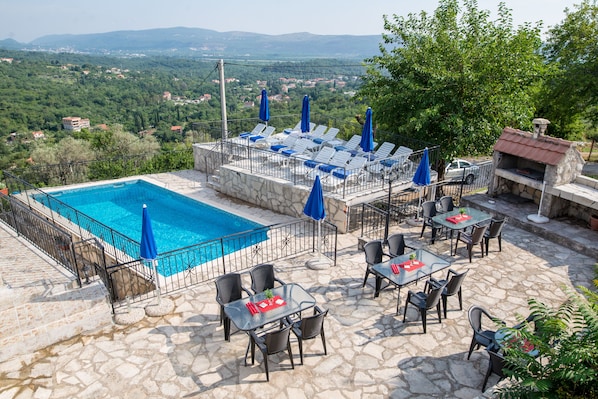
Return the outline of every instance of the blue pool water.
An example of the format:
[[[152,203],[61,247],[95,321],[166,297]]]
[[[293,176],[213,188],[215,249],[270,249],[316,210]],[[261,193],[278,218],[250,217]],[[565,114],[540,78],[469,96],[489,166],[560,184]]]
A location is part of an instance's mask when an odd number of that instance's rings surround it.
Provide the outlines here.
[[[152,222],[152,226],[159,254],[237,233],[264,227],[262,225],[141,180],[134,180],[121,183],[100,185],[48,193],[53,197],[128,237],[139,242],[141,238],[142,205],[147,204]],[[266,239],[265,229],[262,235],[252,235],[252,239],[244,244],[238,242],[223,251],[227,254]],[[222,255],[221,251],[211,252],[199,256],[197,262],[206,262]],[[160,270],[161,275],[170,275],[188,268],[182,265],[174,270]],[[50,206],[72,220],[67,209],[61,209],[57,201]],[[136,253],[128,253],[135,258],[139,257],[138,248],[135,248]],[[41,200],[40,196],[35,194],[34,198]]]

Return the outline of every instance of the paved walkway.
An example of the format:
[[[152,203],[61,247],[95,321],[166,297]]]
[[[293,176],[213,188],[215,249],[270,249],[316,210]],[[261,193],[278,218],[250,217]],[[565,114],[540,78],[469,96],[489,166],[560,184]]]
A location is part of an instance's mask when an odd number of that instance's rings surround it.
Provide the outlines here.
[[[418,228],[404,224],[394,229],[406,234],[410,245],[428,247],[452,262],[456,271],[470,270],[464,285],[464,309],[459,311],[457,298],[450,298],[448,318],[439,324],[433,314],[428,320],[428,333],[424,335],[418,313],[411,307],[407,314],[407,323],[402,323],[402,315],[395,316],[396,290],[384,290],[378,298],[373,298],[373,276],[365,288],[361,288],[364,272],[364,254],[357,249],[357,236],[348,234],[339,236],[338,266],[315,271],[305,267],[306,257],[276,262],[277,275],[283,280],[301,284],[316,297],[319,306],[331,310],[325,322],[328,356],[323,356],[320,339],[305,343],[305,365],[299,365],[297,342],[292,341],[296,365],[293,371],[286,356],[272,356],[270,363],[270,383],[266,382],[260,353],[254,366],[242,365],[248,337],[242,333],[234,333],[229,343],[224,341],[213,284],[207,284],[169,297],[175,304],[174,312],[162,317],[146,317],[138,323],[127,326],[112,325],[75,335],[70,339],[26,354],[10,356],[0,364],[0,398],[205,398],[243,397],[318,398],[475,398],[482,394],[480,390],[487,365],[487,356],[482,349],[473,353],[470,361],[466,359],[471,336],[466,310],[473,304],[481,305],[509,324],[516,324],[518,315],[527,315],[527,298],[536,298],[555,306],[565,298],[564,289],[580,285],[591,286],[595,260],[509,225],[505,228],[502,252],[498,252],[496,242],[491,242],[490,255],[481,259],[477,248],[472,263],[468,262],[465,247],[460,247],[456,256],[449,256],[449,240],[440,240],[429,246],[429,230],[420,240]],[[1,242],[3,255],[18,247],[14,262],[0,262],[0,275],[5,279],[7,264],[18,264],[25,258],[28,262],[26,269],[48,270],[48,262],[36,255],[16,237],[4,234]],[[498,380],[493,375],[489,383],[489,393]],[[17,287],[11,286],[12,296],[18,298]],[[403,289],[401,312],[407,293]],[[43,310],[42,317],[55,311]],[[63,306],[71,301],[64,297]],[[421,284],[411,289],[422,289]]]

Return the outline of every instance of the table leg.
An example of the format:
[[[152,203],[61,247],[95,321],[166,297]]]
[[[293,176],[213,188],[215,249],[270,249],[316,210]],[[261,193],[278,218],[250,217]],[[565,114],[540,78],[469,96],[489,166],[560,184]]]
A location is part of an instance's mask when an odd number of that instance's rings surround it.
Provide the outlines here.
[[[248,339],[249,337],[247,348],[245,354],[244,361],[244,365],[247,366],[247,357],[250,349],[251,343],[251,338],[248,333]]]
[[[396,314],[394,315],[398,315],[399,314],[400,300],[400,287],[397,286],[398,292],[397,297],[397,301]]]
[[[376,298],[378,297],[380,292],[382,279],[380,276],[376,275],[375,282],[375,291],[374,298]]]

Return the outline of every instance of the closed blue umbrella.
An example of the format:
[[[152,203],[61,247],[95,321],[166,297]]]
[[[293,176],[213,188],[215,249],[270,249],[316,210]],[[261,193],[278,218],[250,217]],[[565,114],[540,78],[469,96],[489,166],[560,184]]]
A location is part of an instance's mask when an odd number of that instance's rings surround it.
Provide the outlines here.
[[[140,247],[140,258],[147,260],[151,260],[154,273],[156,286],[158,294],[158,300],[160,300],[160,292],[156,261],[157,255],[157,247],[151,223],[151,219],[146,204],[143,205],[142,222],[142,227]]]
[[[362,130],[362,134],[360,144],[360,146],[364,152],[371,152],[374,148],[373,126],[372,119],[372,110],[369,106],[366,112],[366,117],[364,125]]]
[[[317,221],[323,220],[325,218],[326,214],[324,207],[323,192],[319,176],[316,176],[313,186],[303,211],[305,215]]]
[[[431,181],[429,161],[428,149],[427,146],[424,150],[422,157],[414,175],[412,180],[415,185],[422,187],[429,185]],[[421,206],[421,188],[419,194],[419,204],[417,212],[417,219],[419,219],[419,209]]]
[[[310,109],[309,98],[306,94],[303,99],[302,107],[301,122],[301,132],[304,133],[309,133],[310,131]]]
[[[259,114],[259,119],[267,123],[269,121],[270,117],[269,104],[268,100],[267,91],[263,88],[261,95],[260,107]]]
[[[324,207],[324,203],[323,192],[319,176],[316,176],[313,186],[307,201],[303,210],[304,214],[318,222],[318,235],[319,251],[321,254],[321,224],[322,220],[326,217],[326,212]]]

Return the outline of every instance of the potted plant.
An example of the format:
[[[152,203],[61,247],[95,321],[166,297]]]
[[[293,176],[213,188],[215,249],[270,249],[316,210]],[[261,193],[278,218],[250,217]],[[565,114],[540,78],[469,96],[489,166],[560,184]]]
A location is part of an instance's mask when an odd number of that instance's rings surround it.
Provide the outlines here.
[[[466,211],[466,208],[460,208],[459,211],[460,215],[465,215]]]
[[[0,192],[4,194],[4,195],[8,195],[8,189],[4,183],[0,182]]]
[[[273,293],[272,292],[270,289],[266,289],[264,292],[264,294],[266,298],[267,299],[269,304],[272,304],[273,297]]]
[[[410,254],[409,258],[411,263],[415,262],[413,261],[416,260],[416,255],[417,254],[414,253]]]

